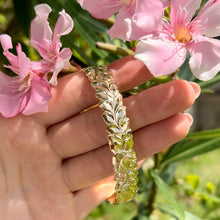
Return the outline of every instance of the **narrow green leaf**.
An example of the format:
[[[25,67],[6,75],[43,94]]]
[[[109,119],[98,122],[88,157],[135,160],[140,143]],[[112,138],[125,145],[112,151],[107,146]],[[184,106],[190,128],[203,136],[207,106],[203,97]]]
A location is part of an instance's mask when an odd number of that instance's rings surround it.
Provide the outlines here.
[[[209,130],[197,132],[192,133],[188,135],[187,136],[184,140],[195,139],[213,138],[217,138],[220,137],[220,128],[217,129]]]
[[[67,0],[58,0],[61,5],[64,5],[65,4]]]
[[[162,212],[168,214],[173,217],[171,220],[175,220],[179,218],[178,217],[176,214],[174,209],[170,206],[166,204],[156,204],[156,207]],[[200,218],[197,216],[196,216],[193,214],[186,211],[184,213],[185,215],[185,219],[183,220],[201,220],[201,218]]]
[[[163,162],[172,157],[185,151],[195,147],[196,146],[204,143],[214,138],[219,138],[220,136],[220,129],[211,129],[213,130],[209,130],[203,131],[190,133],[186,138],[179,142],[173,145],[166,153],[163,158]]]
[[[171,206],[173,207],[177,214],[180,220],[184,220],[185,218],[184,212],[183,210],[174,196],[171,190],[167,184],[162,180],[155,170],[151,170],[151,175],[153,178],[156,184],[161,191],[167,198],[169,201]]]
[[[161,212],[169,215],[173,217],[175,220],[178,219],[178,216],[175,211],[170,205],[166,204],[156,203],[156,209],[157,207],[160,211]]]
[[[80,21],[85,24],[89,27],[91,27],[94,32],[103,34],[104,33],[107,31],[107,27],[104,24],[97,20],[93,18],[86,12],[82,13],[79,13],[77,16]],[[74,7],[73,5],[72,7]]]
[[[189,66],[189,62],[190,56],[188,52],[187,57],[184,63],[180,68],[178,73],[178,77],[181,79],[187,80],[189,81],[193,81],[195,78],[192,73]]]
[[[164,159],[163,160],[163,165],[165,166],[168,164],[179,161],[191,158],[208,152],[214,150],[218,148],[220,148],[220,138],[215,138],[213,139],[209,139],[203,140],[205,139],[200,139],[186,143],[187,144],[180,146],[182,147],[175,147],[170,151],[168,156],[165,155]]]
[[[200,217],[196,216],[193,214],[185,211],[185,220],[202,220]]]
[[[102,25],[98,26],[97,27],[98,22],[93,19],[83,10],[80,7],[75,1],[71,0],[68,0],[64,6],[67,12],[73,17],[74,21],[74,26],[82,38],[87,42],[90,47],[101,59],[106,61],[109,62],[113,62],[115,59],[115,57],[110,55],[110,54],[105,51],[97,49],[96,46],[96,42],[104,40],[95,32],[94,28],[101,27],[103,27],[99,30],[104,32],[102,33],[105,34],[105,30]],[[92,24],[91,20],[93,20]]]
[[[72,49],[73,50],[74,50],[79,54],[81,59],[85,60],[87,64],[92,66],[96,65],[96,62],[91,58],[79,47],[78,47],[74,41],[74,36],[71,32],[68,36],[64,36],[62,40],[63,45],[64,47],[68,47]]]
[[[164,156],[163,155],[162,163],[170,158],[171,158],[195,146],[205,142],[210,139],[201,139],[197,140],[191,140],[193,141],[189,140],[187,141],[183,140],[177,143],[170,147]]]
[[[68,0],[63,6],[67,12],[69,12],[72,17],[77,17],[78,20],[86,26],[91,28],[93,32],[100,33],[105,33],[108,29],[105,24],[104,25],[101,21],[94,18],[90,15],[88,11],[82,9],[80,5],[74,0]]]
[[[173,164],[169,164],[168,166],[162,168],[162,170],[160,172],[160,176],[164,181],[166,184],[170,184],[173,180],[175,176],[175,172],[178,164],[176,163],[171,163]]]
[[[98,50],[96,47],[96,42],[101,39],[97,39],[97,37],[94,33],[93,31],[92,33],[90,29],[85,30],[87,29],[83,27],[81,22],[78,21],[80,20],[75,19],[74,21],[75,27],[80,35],[83,37],[90,46],[93,51],[98,55],[103,58],[105,58],[108,54],[105,52],[101,50]]]

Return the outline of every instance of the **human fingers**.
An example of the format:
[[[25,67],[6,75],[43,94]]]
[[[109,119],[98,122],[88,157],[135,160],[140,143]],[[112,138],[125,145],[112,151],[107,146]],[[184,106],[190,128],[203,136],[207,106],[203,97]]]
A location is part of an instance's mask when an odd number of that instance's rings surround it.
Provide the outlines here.
[[[186,136],[189,130],[192,123],[192,117],[187,114],[179,113],[158,123],[152,124],[141,129],[133,133],[134,137],[134,148],[137,154],[138,161],[153,154],[162,151]],[[113,174],[112,159],[112,154],[109,150],[109,147],[107,145],[69,159],[65,160],[62,167],[64,181],[71,191],[75,191],[86,187],[104,178]]]
[[[49,108],[47,113],[40,113],[33,116],[47,126],[51,125],[64,120],[72,116],[77,114],[83,110],[93,105],[98,102],[95,96],[95,92],[90,83],[88,79],[82,71],[65,76],[59,79],[57,87],[51,87],[52,97],[49,103]],[[116,80],[116,82],[119,87],[120,91],[123,91],[134,87],[152,78],[152,76],[149,71],[141,61],[135,59],[131,56],[129,56],[118,60],[109,65],[109,69]]]
[[[198,85],[181,80],[177,80],[162,85],[151,88],[131,97],[124,99],[124,103],[127,107],[127,114],[130,120],[132,130],[134,131],[152,123],[162,120],[169,117],[190,107],[201,90]],[[102,112],[98,107],[71,118],[48,129],[48,137],[51,145],[55,152],[62,158],[66,158],[78,155],[99,147],[107,143],[107,134],[105,130],[105,124],[101,116]]]
[[[74,206],[76,215],[78,220],[83,219],[96,207],[102,202],[114,194],[114,190],[115,186],[114,176],[110,176],[92,185],[81,190],[75,192],[74,195]],[[146,160],[143,160],[138,162],[138,167],[141,167],[145,161]]]
[[[74,207],[76,215],[78,220],[82,220],[95,208],[102,202],[112,195],[114,193],[114,189],[115,185],[114,178],[113,176],[106,178],[84,189],[80,190],[75,193],[74,194]]]

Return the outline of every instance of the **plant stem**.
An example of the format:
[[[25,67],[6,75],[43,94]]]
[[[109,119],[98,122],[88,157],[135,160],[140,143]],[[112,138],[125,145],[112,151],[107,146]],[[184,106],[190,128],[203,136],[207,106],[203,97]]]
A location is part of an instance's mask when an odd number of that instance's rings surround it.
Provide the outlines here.
[[[150,216],[154,210],[154,203],[156,198],[157,192],[157,187],[155,182],[153,181],[151,189],[151,191],[148,201],[147,210],[148,216]],[[155,154],[154,157],[154,165],[153,169],[159,169],[160,167],[160,161],[159,154]]]
[[[125,56],[134,55],[134,52],[132,50],[122,47],[117,46],[112,44],[100,42],[96,42],[96,47],[99,49],[101,49],[109,52],[115,54],[120,55],[124,57]]]

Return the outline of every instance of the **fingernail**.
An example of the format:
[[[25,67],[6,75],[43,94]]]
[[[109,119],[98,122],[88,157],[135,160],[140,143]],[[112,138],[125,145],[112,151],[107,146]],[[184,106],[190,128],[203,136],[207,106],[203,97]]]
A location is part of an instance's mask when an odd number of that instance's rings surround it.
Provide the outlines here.
[[[199,96],[201,92],[200,86],[196,83],[194,82],[190,82],[191,85],[194,91],[195,95],[195,99],[197,99]]]
[[[193,117],[188,113],[184,113],[184,114],[187,118],[190,124],[190,127],[193,123]]]

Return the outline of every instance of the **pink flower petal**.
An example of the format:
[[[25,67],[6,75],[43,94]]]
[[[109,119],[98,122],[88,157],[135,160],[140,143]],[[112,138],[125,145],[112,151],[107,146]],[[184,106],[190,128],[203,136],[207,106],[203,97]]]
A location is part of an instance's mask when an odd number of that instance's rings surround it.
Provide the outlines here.
[[[7,65],[4,67],[11,69],[12,71],[20,76],[20,80],[21,79],[25,78],[28,74],[30,70],[30,60],[22,50],[21,46],[19,43],[16,48],[17,52],[17,56],[13,54],[7,50],[6,49],[3,53],[10,63],[12,65]]]
[[[7,50],[12,49],[13,49],[12,41],[10,36],[6,34],[2,34],[1,36],[0,34],[0,42],[4,51],[3,52],[4,56],[7,58],[11,65],[12,66],[8,65],[5,65],[6,68],[9,68],[16,73],[19,73],[19,62],[18,57],[13,54]]]
[[[54,44],[56,47],[57,53],[61,47],[60,38],[62,35],[66,35],[72,31],[73,27],[73,21],[71,17],[64,11],[64,10],[60,12],[60,15],[57,21],[54,29],[54,33],[53,38]]]
[[[2,46],[3,50],[13,49],[11,48],[13,48],[12,41],[10,36],[6,34],[2,34],[1,36],[0,34],[0,42]]]
[[[185,61],[186,55],[186,49],[182,45],[178,45],[176,42],[168,41],[163,41],[159,39],[149,39],[147,40],[143,40],[138,43],[135,54],[135,58],[136,58],[144,62],[144,63],[155,77],[163,75],[166,75],[174,73],[183,63]]]
[[[157,31],[158,28],[160,23],[163,16],[164,6],[162,2],[163,1],[157,0],[139,0],[137,4],[137,8],[135,4],[133,4],[128,7],[122,7],[116,17],[116,18],[115,22],[111,28],[108,32],[108,33],[112,39],[115,38],[119,38],[125,41],[126,40],[137,40],[144,36],[150,33]]]
[[[4,95],[0,94],[0,112],[4,117],[8,118],[13,117],[21,113],[25,106],[28,101],[29,97],[25,94],[22,92],[12,96]]]
[[[120,0],[78,0],[78,2],[81,6],[84,9],[88,10],[93,17],[100,19],[107,19],[117,12],[118,12],[119,8],[121,7]]]
[[[60,71],[64,68],[69,64],[69,61],[72,55],[72,51],[68,48],[63,48],[59,54],[59,56],[57,58],[55,65],[53,69],[53,75],[49,82],[52,85],[56,86],[57,84],[57,77]]]
[[[65,10],[62,10],[60,13],[60,15],[56,23],[54,30],[54,35],[56,35],[60,36],[69,34],[72,31],[73,27],[73,21],[71,17],[66,13],[65,14]]]
[[[157,28],[161,21],[162,20],[164,7],[161,1],[159,0],[139,0],[138,2],[138,6],[133,17],[133,19],[136,25],[141,28],[144,29],[147,33],[151,32]]]
[[[170,5],[170,1],[168,0],[161,0],[161,1],[163,4],[164,9],[168,7]]]
[[[116,16],[116,19],[114,23],[111,28],[107,32],[111,38],[111,39],[118,38],[119,38],[125,41],[126,40],[130,39],[130,37],[131,33],[130,33],[132,29],[131,25],[127,23],[127,19],[125,19],[124,15],[120,13]]]
[[[20,85],[21,85],[19,77],[10,77],[1,72],[0,73],[0,113],[5,117],[13,117],[17,115],[22,112],[26,105],[30,97],[30,93],[24,90],[19,90]]]
[[[192,72],[198,79],[203,80],[209,80],[213,78],[220,70],[220,41],[215,39],[211,39],[206,37],[200,37],[194,42],[189,45],[187,49],[188,49],[191,55],[191,57],[189,63]]]
[[[51,97],[50,89],[46,77],[42,78],[35,74],[29,75],[25,78],[21,80],[19,76],[14,77],[10,77],[1,72],[0,73],[0,113],[5,117],[13,117],[21,113],[28,115],[33,114],[39,112],[43,112],[47,111],[47,104]]]
[[[55,51],[52,45],[53,45],[52,41],[44,40],[42,39],[40,42],[36,41],[31,41],[32,44],[41,56],[42,58],[51,62],[54,58],[54,56],[58,53],[55,53]]]
[[[38,4],[40,5],[36,5],[34,9],[35,9],[35,12],[37,16],[43,18],[41,19],[47,20],[50,13],[51,13],[51,9],[50,6],[49,6],[46,4]]]
[[[11,90],[10,85],[8,88],[8,85],[12,84],[10,83],[15,84],[19,81],[19,77],[13,77],[13,78],[7,75],[0,71],[0,94],[6,94],[10,92],[11,92]]]
[[[138,26],[137,26],[135,22],[133,22],[131,21],[133,20],[128,18],[124,20],[124,26],[128,28],[127,29],[125,33],[126,34],[126,38],[121,38],[122,33],[121,34],[120,36],[119,34],[119,38],[123,40],[139,40],[143,37],[144,37],[150,33],[152,34],[158,29],[152,30],[154,29],[149,30],[151,29],[142,28]],[[122,28],[117,32],[116,33],[115,36],[117,36],[116,34],[122,32],[122,30],[123,30]],[[120,23],[122,23],[121,21]]]
[[[62,68],[69,64],[69,60],[72,54],[70,49],[65,49],[60,52],[61,45],[60,37],[69,33],[73,28],[73,20],[64,10],[60,12],[60,15],[55,25],[54,33],[52,33],[51,29],[47,20],[51,10],[49,6],[44,4],[35,7],[36,14],[36,18],[32,21],[31,26],[31,41],[33,45],[37,50],[43,59],[39,61],[41,72],[42,73],[46,74],[53,71],[53,75],[50,81],[52,85],[57,85],[57,77],[58,73],[62,70]],[[39,34],[37,32],[39,28]],[[52,40],[52,35],[54,36]]]
[[[201,1],[202,0],[172,0],[171,3],[171,12],[170,16],[171,24],[175,25],[174,24],[175,21],[179,20],[178,18],[181,14],[181,16],[185,15],[181,19],[185,20],[182,22],[186,24],[190,22],[197,9],[200,7]]]
[[[26,106],[22,113],[25,115],[29,115],[34,114],[40,112],[44,112],[48,111],[48,103],[51,97],[51,94],[50,89],[48,83],[36,75],[34,75],[32,79],[32,84],[30,92],[30,97],[29,101]]]
[[[35,7],[36,16],[35,19],[32,20],[31,25],[31,41],[34,42],[36,42],[35,41],[39,43],[39,42],[43,44],[42,47],[44,44],[43,40],[44,41],[51,41],[52,39],[52,33],[51,29],[47,20],[49,15],[51,11],[51,8],[46,4],[40,4]]]
[[[11,69],[14,73],[19,74],[19,61],[18,56],[17,56],[13,54],[7,50],[6,49],[3,53],[4,55],[8,60],[11,65],[4,65],[4,67]]]
[[[30,59],[28,58],[27,57],[25,53],[23,52],[20,44],[18,44],[17,48],[16,46],[18,56],[19,64],[19,71],[18,75],[19,75],[21,80],[23,79],[29,74],[30,70]]]
[[[148,33],[145,28],[145,30],[139,27],[129,18],[125,18],[124,20],[120,19],[119,20],[117,16],[116,18],[117,18],[114,24],[111,28],[107,33],[110,35],[111,39],[116,38],[118,38],[124,41],[129,40],[138,40],[144,36],[148,34]],[[120,14],[116,15],[119,16],[119,15]]]
[[[196,26],[196,22],[197,23],[199,24],[197,30],[198,34],[203,35],[205,35],[209,37],[215,37],[220,36],[220,0],[209,0],[201,10],[197,16],[193,21]]]

